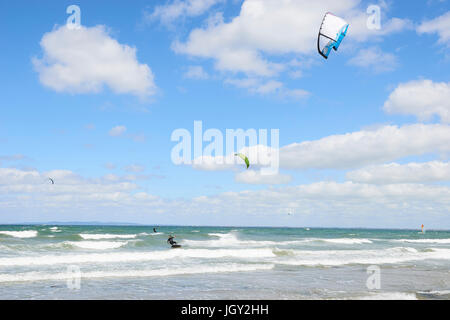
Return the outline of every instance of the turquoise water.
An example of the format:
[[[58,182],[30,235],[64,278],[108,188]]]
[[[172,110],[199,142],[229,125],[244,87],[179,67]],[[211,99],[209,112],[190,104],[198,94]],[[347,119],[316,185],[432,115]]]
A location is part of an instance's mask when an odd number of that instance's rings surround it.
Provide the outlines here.
[[[320,229],[314,228],[246,228],[198,227],[160,227],[155,234],[152,227],[140,226],[4,226],[0,227],[0,299],[450,299],[450,231],[427,231],[423,234],[417,230]],[[170,233],[183,248],[171,249],[166,241]],[[369,277],[380,281],[367,285]],[[368,268],[379,270],[376,274],[368,273]]]

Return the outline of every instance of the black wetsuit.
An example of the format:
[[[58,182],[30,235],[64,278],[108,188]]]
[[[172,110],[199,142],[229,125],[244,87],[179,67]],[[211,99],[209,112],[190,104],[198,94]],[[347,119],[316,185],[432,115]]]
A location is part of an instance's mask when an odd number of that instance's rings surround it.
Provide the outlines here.
[[[153,232],[156,233],[157,232],[155,227],[154,229],[153,227]]]
[[[178,243],[172,239],[174,239],[174,237],[169,237],[167,241],[169,243],[172,245],[174,245]]]

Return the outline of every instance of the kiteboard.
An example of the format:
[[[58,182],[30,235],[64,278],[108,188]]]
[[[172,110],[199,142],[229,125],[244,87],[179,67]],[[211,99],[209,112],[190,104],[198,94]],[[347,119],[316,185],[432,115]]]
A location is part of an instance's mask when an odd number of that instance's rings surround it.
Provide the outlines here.
[[[181,248],[181,245],[180,245],[174,244],[176,245],[172,245],[171,248]]]

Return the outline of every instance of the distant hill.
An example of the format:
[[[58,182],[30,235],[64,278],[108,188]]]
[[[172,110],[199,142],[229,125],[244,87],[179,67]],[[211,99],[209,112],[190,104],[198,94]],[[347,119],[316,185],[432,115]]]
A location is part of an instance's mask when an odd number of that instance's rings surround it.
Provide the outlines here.
[[[85,225],[100,226],[144,226],[143,224],[124,222],[108,222],[90,221],[86,222],[74,221],[63,222],[57,221],[50,221],[48,222],[31,222],[23,223],[5,224],[2,225],[80,225],[87,226]]]

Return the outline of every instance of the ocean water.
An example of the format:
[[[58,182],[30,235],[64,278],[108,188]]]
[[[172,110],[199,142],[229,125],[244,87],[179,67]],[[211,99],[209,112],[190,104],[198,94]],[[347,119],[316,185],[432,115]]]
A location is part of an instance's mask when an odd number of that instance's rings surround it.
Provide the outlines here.
[[[318,229],[314,228],[242,228],[204,227],[160,227],[155,234],[151,227],[139,226],[4,226],[0,227],[0,299],[450,299],[450,231],[427,231],[424,235],[417,230]],[[174,234],[182,248],[172,250],[166,242],[168,234]]]

